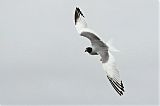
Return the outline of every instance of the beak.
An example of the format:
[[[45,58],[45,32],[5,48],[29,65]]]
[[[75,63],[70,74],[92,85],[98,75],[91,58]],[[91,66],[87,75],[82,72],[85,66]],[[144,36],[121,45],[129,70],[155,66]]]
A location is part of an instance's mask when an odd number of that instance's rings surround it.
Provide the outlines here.
[[[84,51],[87,52],[87,50]]]

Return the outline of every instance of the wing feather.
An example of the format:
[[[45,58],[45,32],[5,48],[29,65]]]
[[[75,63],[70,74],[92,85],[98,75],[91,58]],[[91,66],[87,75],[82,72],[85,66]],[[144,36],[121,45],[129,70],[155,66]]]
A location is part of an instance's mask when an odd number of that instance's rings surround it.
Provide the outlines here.
[[[81,33],[81,36],[83,36],[89,39],[91,42],[95,40],[99,40],[101,39],[94,34],[95,33],[89,32],[85,32],[85,31]]]
[[[108,52],[109,56],[108,61],[105,63],[103,63],[103,67],[107,74],[107,78],[108,78],[111,84],[116,91],[120,96],[123,95],[124,89],[124,87],[121,79],[120,78],[119,71],[116,66],[115,63],[114,57],[112,56],[110,52]]]
[[[112,86],[120,96],[123,95],[123,92],[120,90],[119,89],[115,84],[111,78],[107,76]]]
[[[76,8],[74,18],[75,22],[75,26],[77,30],[80,35],[85,37],[92,41],[93,40],[100,40],[100,39],[95,32],[87,27],[87,22],[86,24],[85,18],[83,14],[79,8],[77,6]]]

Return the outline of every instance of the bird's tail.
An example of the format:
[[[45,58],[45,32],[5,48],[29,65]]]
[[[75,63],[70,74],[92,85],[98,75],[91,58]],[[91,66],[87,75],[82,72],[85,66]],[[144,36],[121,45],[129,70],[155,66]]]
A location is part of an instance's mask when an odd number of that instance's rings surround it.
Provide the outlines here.
[[[109,40],[108,40],[107,44],[109,48],[109,51],[114,52],[120,52],[120,50],[116,49],[113,45],[112,47],[113,42],[112,44],[113,40],[111,39]]]

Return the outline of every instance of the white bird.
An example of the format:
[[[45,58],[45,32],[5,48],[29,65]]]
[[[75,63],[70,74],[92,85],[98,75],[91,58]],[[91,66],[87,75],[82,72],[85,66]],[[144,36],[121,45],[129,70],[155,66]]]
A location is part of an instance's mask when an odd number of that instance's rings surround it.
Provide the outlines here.
[[[85,51],[86,52],[87,52],[91,55],[100,55],[101,57],[100,61],[102,61],[102,64],[104,69],[111,84],[115,90],[120,96],[123,95],[124,89],[124,87],[121,79],[120,78],[119,71],[116,66],[115,64],[115,60],[111,53],[110,49],[110,45],[107,45],[102,41],[101,40],[94,31],[93,31],[87,27],[87,23],[86,23],[84,15],[82,13],[78,7],[76,7],[74,18],[75,20],[75,26],[77,30],[80,35],[85,37],[89,39],[91,42],[92,47],[87,47]]]

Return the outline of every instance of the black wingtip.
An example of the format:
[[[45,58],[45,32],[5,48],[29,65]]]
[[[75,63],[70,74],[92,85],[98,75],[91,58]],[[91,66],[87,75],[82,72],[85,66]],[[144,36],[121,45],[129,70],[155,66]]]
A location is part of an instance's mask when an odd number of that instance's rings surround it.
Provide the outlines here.
[[[80,16],[80,14],[83,18],[84,16],[79,7],[76,7],[75,12],[75,25],[77,21],[77,20]]]
[[[122,96],[123,94],[123,92],[118,89],[111,79],[109,79],[110,82],[112,86],[119,95]]]
[[[123,92],[125,92],[124,87],[122,82],[121,80],[121,85],[123,89]]]
[[[84,18],[84,16],[79,7],[76,7],[76,9],[77,13],[83,16]]]
[[[121,80],[121,84],[118,83],[111,78],[107,76],[112,86],[120,96],[122,96],[124,91],[124,87],[122,82]]]
[[[121,86],[124,88],[122,81],[121,82]]]

